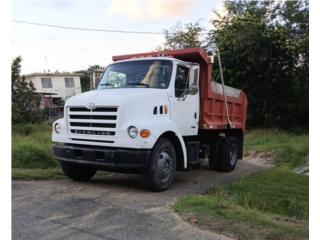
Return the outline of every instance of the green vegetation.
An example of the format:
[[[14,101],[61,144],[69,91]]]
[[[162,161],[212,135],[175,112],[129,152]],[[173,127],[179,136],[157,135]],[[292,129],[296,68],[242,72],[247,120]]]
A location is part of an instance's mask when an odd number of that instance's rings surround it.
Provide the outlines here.
[[[238,0],[224,0],[223,5],[224,12],[214,12],[210,22],[209,33],[205,33],[202,26],[197,22],[185,24],[180,23],[165,32],[165,41],[162,48],[177,49],[188,47],[202,47],[208,49],[214,46],[219,48],[223,68],[225,84],[242,89],[247,93],[249,103],[247,124],[252,127],[262,127],[267,128],[274,127],[286,129],[301,127],[308,128],[308,91],[309,85],[308,81],[309,63],[309,2],[304,0],[290,1],[274,1],[264,0],[260,1],[254,0],[250,1]],[[220,81],[218,61],[215,61],[212,74],[214,80]]]
[[[249,133],[245,140],[245,151],[250,152],[254,151],[259,152],[270,152],[274,158],[276,167],[249,176],[228,186],[222,186],[213,188],[208,194],[185,197],[179,200],[173,207],[184,219],[192,223],[196,223],[201,227],[228,235],[235,236],[240,239],[308,239],[308,176],[295,174],[291,171],[293,167],[301,165],[306,162],[308,151],[308,135],[304,134],[296,134],[273,130],[256,130]]]
[[[32,82],[25,81],[25,77],[20,75],[22,58],[20,56],[15,58],[12,62],[11,69],[11,86],[12,108],[12,122],[15,124],[19,123],[40,122],[44,119],[46,119],[47,114],[47,110],[39,110],[40,100],[40,96],[34,92],[35,88]]]
[[[267,152],[272,154],[276,165],[286,165],[291,168],[299,166],[307,162],[308,148],[308,133],[301,133],[297,134],[283,131],[279,130],[268,130],[258,130],[250,131],[245,137],[244,151],[246,152],[250,151],[263,152]]]
[[[51,127],[47,124],[16,124],[12,126],[12,179],[19,180],[17,179],[29,180],[60,179],[65,177],[60,167],[59,162],[53,158],[51,147],[52,144],[51,139]],[[111,174],[110,172],[101,171],[96,174],[96,177],[102,178]]]
[[[37,168],[31,169],[17,168],[13,168],[12,171],[12,179],[17,180],[46,180],[51,179],[49,180],[56,179],[61,179],[66,178],[64,174],[60,168],[55,168],[43,169]],[[103,178],[107,176],[109,176],[113,173],[102,171],[98,171],[95,176],[95,178]]]
[[[12,179],[19,179],[31,180],[42,179],[62,178],[63,174],[57,161],[53,158],[51,150],[51,127],[47,124],[16,124],[12,126]]]
[[[55,179],[60,179],[64,178],[64,175],[61,169],[59,168],[42,169],[36,168],[32,169],[14,168],[12,170],[12,179],[17,180],[36,180]]]
[[[228,235],[235,236],[241,239],[307,239],[308,237],[308,177],[303,175],[298,175],[289,171],[287,167],[280,167],[252,175],[242,180],[223,188],[216,188],[205,195],[199,195],[182,198],[174,205],[174,209],[185,219],[211,230]]]
[[[80,80],[81,88],[82,92],[85,92],[90,90],[90,72],[94,71],[100,68],[104,68],[102,66],[96,65],[91,65],[85,70],[80,70],[75,72],[75,73],[80,74]]]
[[[59,163],[53,158],[51,150],[51,127],[46,124],[20,124],[18,125],[13,125],[12,132],[12,167],[15,168],[41,168],[39,169],[57,168]]]

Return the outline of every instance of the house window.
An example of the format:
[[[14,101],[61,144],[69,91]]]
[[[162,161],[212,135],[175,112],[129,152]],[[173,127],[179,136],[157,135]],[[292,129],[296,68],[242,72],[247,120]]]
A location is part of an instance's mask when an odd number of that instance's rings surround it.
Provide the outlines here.
[[[68,88],[74,88],[75,87],[74,82],[74,78],[65,78],[65,86]]]
[[[41,78],[41,82],[42,88],[52,88],[52,82],[51,78]]]

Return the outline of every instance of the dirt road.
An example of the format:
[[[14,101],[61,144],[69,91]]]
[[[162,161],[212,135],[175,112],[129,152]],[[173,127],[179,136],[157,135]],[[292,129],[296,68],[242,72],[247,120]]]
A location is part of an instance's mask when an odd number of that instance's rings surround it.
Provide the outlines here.
[[[207,165],[198,170],[177,173],[175,182],[167,192],[156,193],[147,191],[145,185],[140,177],[136,175],[114,174],[101,178],[95,178],[87,183],[78,183],[67,179],[63,180],[37,181],[14,181],[12,185],[12,235],[14,240],[55,239],[74,240],[88,239],[92,240],[99,239],[119,240],[130,239],[188,239],[229,239],[224,236],[201,230],[194,226],[187,224],[176,215],[170,207],[178,198],[190,194],[205,193],[214,185],[229,183],[256,171],[261,170],[263,166],[254,164],[244,160],[239,162],[235,170],[230,173],[224,173],[209,171]]]

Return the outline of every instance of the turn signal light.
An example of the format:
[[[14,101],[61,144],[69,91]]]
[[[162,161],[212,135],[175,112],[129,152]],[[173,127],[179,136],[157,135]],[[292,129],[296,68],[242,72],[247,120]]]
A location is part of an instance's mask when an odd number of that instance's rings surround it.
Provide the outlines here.
[[[140,131],[140,136],[143,138],[148,138],[150,135],[150,131],[146,129],[144,129]]]
[[[167,114],[168,112],[168,106],[166,105],[164,105],[164,113]]]

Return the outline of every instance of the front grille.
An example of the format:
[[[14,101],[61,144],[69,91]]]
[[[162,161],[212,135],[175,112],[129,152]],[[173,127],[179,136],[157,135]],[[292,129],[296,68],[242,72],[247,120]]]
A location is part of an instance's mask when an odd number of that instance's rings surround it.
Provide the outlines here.
[[[116,134],[117,121],[118,107],[112,106],[99,106],[93,109],[89,109],[85,107],[79,106],[73,106],[68,108],[68,126],[71,134],[75,134],[80,137],[72,138],[72,140],[79,141],[86,141],[90,142],[95,141],[100,142],[113,143],[114,138]],[[80,138],[81,135],[84,138]]]
[[[95,115],[70,115],[70,119],[92,119],[96,120],[94,119],[110,120],[116,120],[117,116],[111,116]]]
[[[115,128],[116,126],[116,124],[110,123],[96,123],[80,122],[71,122],[70,120],[70,126],[88,127],[98,127],[111,128]]]
[[[117,112],[118,107],[97,107],[91,110],[85,107],[70,107],[70,112]]]

